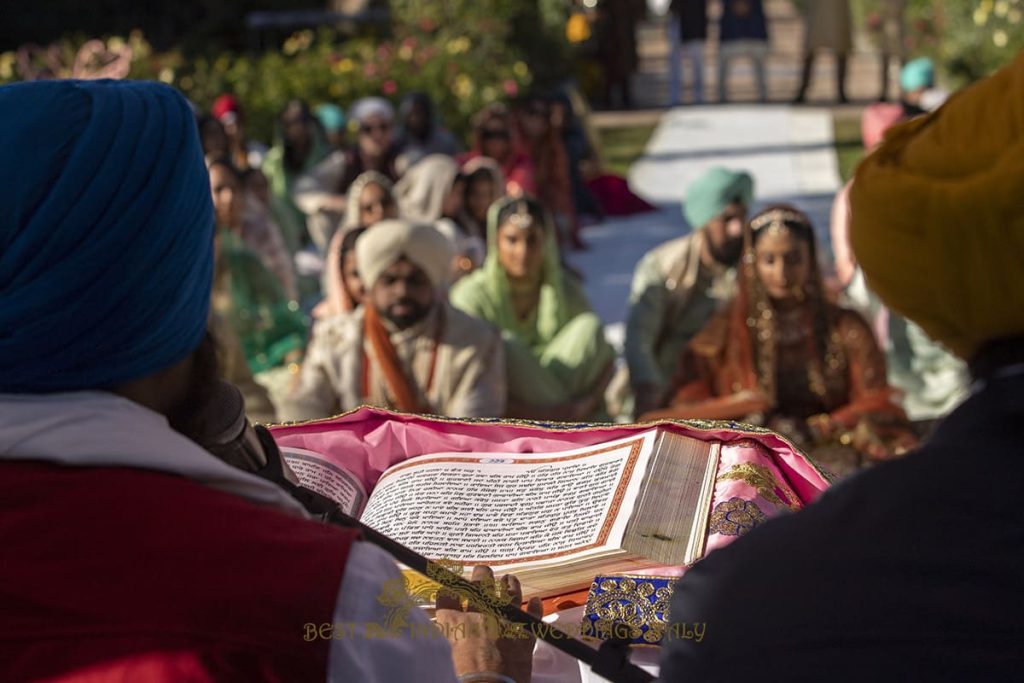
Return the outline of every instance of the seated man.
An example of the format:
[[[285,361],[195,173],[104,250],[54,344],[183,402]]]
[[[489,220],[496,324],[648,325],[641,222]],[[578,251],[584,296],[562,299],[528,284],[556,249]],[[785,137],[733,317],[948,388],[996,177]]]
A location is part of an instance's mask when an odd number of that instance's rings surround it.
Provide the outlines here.
[[[712,553],[686,573],[673,595],[670,620],[680,623],[704,622],[708,630],[702,641],[675,639],[663,654],[661,681],[922,681],[1009,680],[1018,678],[1024,664],[1024,626],[1020,608],[1024,603],[1024,508],[1019,504],[1024,475],[1024,212],[1019,198],[1024,179],[1024,58],[1021,54],[1009,68],[957,95],[933,115],[901,125],[858,169],[851,197],[852,245],[870,286],[890,308],[918,323],[924,331],[968,362],[975,381],[972,396],[948,417],[924,446],[904,459],[877,466],[838,485],[801,513],[771,520],[728,547]]]
[[[457,417],[501,416],[505,409],[505,365],[502,341],[497,329],[454,308],[445,299],[444,290],[453,256],[449,241],[433,227],[394,220],[380,222],[356,242],[356,260],[365,290],[363,305],[354,311],[340,314],[317,324],[296,386],[281,415],[288,420],[322,418],[366,404],[388,407],[407,412],[429,413]]]
[[[295,499],[271,482],[230,466],[202,446],[195,425],[221,406],[209,399],[218,385],[216,355],[207,327],[214,258],[214,215],[196,125],[186,99],[167,85],[126,81],[44,81],[0,87],[0,167],[8,181],[0,186],[0,527],[0,681],[335,681],[456,683],[456,676],[492,670],[528,683],[533,642],[464,637],[453,643],[400,631],[393,637],[373,637],[371,626],[384,624],[390,610],[377,600],[385,585],[401,578],[393,559],[349,530],[312,522]],[[451,632],[480,621],[450,603],[437,614]],[[412,627],[430,628],[420,609],[405,614]],[[515,598],[518,581],[503,579]],[[480,566],[474,578],[489,578]]]
[[[663,244],[646,254],[636,267],[631,290],[625,341],[625,355],[636,403],[635,414],[639,415],[662,406],[667,398],[665,394],[682,352],[692,337],[702,329],[715,311],[734,295],[735,269],[743,248],[743,228],[753,195],[753,182],[749,174],[713,167],[688,187],[684,208],[686,219],[694,229],[692,233]]]

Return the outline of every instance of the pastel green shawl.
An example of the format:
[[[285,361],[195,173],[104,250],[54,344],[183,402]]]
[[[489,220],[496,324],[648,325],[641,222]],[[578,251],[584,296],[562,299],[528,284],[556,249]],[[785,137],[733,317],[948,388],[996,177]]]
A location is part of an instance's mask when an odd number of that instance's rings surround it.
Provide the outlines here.
[[[498,214],[516,198],[504,198],[494,203],[489,210],[487,229],[488,252],[483,266],[456,283],[450,294],[451,304],[471,315],[488,321],[515,337],[538,355],[568,322],[581,313],[591,310],[578,280],[566,271],[561,265],[559,249],[554,228],[548,220],[545,226],[544,260],[539,302],[533,313],[525,321],[518,318],[513,307],[507,277],[498,259],[497,246]]]

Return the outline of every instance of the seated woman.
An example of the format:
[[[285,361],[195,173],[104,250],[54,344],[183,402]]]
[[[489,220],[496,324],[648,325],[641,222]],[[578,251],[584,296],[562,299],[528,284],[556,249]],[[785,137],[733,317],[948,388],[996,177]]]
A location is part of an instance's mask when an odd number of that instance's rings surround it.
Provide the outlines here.
[[[463,164],[461,174],[465,179],[462,207],[457,217],[457,221],[466,233],[486,240],[488,209],[497,201],[505,196],[505,182],[503,173],[495,161],[487,157],[477,157]]]
[[[579,225],[573,203],[568,154],[563,143],[560,130],[553,126],[550,103],[547,98],[537,95],[525,98],[516,109],[518,131],[525,150],[534,163],[538,200],[552,213],[562,243],[576,249],[583,248],[583,243],[579,235]]]
[[[322,286],[325,299],[313,309],[313,317],[319,320],[331,317],[340,313],[353,310],[358,303],[346,293],[344,281],[343,243],[348,239],[353,250],[355,238],[349,238],[352,231],[358,228],[367,228],[385,219],[397,218],[399,214],[392,182],[385,176],[374,171],[367,171],[360,175],[350,186],[346,200],[347,204],[343,223],[330,240],[325,261]]]
[[[403,218],[414,222],[432,224],[449,239],[456,253],[450,281],[454,282],[481,266],[486,252],[486,243],[482,236],[468,232],[460,223],[460,217],[464,213],[465,179],[453,158],[444,155],[432,154],[424,157],[409,168],[395,186],[395,195]]]
[[[229,231],[239,236],[244,244],[256,254],[264,265],[277,279],[287,297],[293,300],[297,298],[295,275],[290,256],[280,231],[270,216],[266,206],[245,191],[242,177],[236,168],[227,159],[218,159],[208,165],[216,219],[219,228]]]
[[[710,321],[685,350],[674,382],[670,407],[643,415],[642,419],[679,418],[738,420],[762,424],[786,434],[837,474],[846,474],[868,460],[886,459],[914,445],[914,438],[902,410],[892,402],[886,379],[885,359],[866,322],[857,313],[834,305],[825,298],[818,267],[814,232],[808,217],[790,206],[773,206],[754,217],[746,229],[739,293],[727,308]]]
[[[535,167],[533,162],[518,136],[513,115],[504,105],[496,103],[487,106],[477,115],[474,125],[474,144],[472,150],[460,160],[463,164],[481,157],[489,158],[497,163],[504,177],[505,184],[504,193],[514,196],[537,195],[537,187]]]
[[[579,282],[562,268],[554,229],[540,205],[532,199],[512,198],[499,201],[490,210],[488,222],[488,254],[483,267],[460,280],[451,291],[451,303],[459,309],[500,326],[505,340],[509,395],[508,416],[527,418],[577,420],[603,414],[603,394],[611,374],[615,353],[604,337],[602,322],[591,310]]]
[[[308,335],[308,326],[296,303],[288,299],[276,278],[263,265],[258,256],[246,246],[238,235],[228,230],[219,229],[217,239],[217,247],[211,310],[228,324],[240,343],[242,352],[254,378],[266,388],[275,407],[280,409],[281,402],[298,370]]]

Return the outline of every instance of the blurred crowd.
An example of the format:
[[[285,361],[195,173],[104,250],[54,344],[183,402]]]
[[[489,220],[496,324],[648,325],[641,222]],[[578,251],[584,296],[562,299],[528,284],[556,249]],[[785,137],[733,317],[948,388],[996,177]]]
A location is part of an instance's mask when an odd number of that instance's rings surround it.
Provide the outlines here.
[[[348,107],[292,101],[281,111],[276,137],[270,148],[246,137],[243,104],[227,93],[198,119],[218,224],[213,316],[229,378],[243,389],[250,415],[261,421],[319,419],[366,404],[460,418],[509,417],[573,421],[677,418],[735,420],[772,427],[813,452],[826,467],[840,473],[902,453],[963,395],[963,368],[913,326],[884,310],[865,285],[846,242],[846,188],[838,195],[833,223],[836,264],[821,263],[811,220],[793,206],[776,205],[757,212],[754,180],[742,170],[713,168],[686,189],[682,209],[692,232],[653,249],[635,266],[622,364],[583,291],[582,278],[562,257],[566,250],[585,248],[581,228],[606,216],[650,210],[621,177],[594,172],[596,155],[580,103],[567,93],[528,95],[508,105],[492,105],[477,114],[467,149],[448,131],[427,95],[410,92],[396,109],[384,98],[361,99]],[[929,61],[917,60],[903,70],[903,104],[876,104],[865,113],[865,138],[875,145],[887,127],[926,110],[935,79]]]

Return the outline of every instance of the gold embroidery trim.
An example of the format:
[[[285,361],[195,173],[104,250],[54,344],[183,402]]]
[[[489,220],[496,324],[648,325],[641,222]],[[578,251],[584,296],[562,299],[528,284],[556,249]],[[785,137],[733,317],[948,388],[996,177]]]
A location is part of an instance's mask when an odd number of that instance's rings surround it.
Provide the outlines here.
[[[785,506],[794,511],[799,510],[801,506],[799,499],[787,483],[780,482],[766,466],[750,463],[740,463],[718,476],[717,481],[741,481],[755,488],[758,494],[767,501],[779,507]],[[789,502],[783,501],[775,490],[780,489]]]

